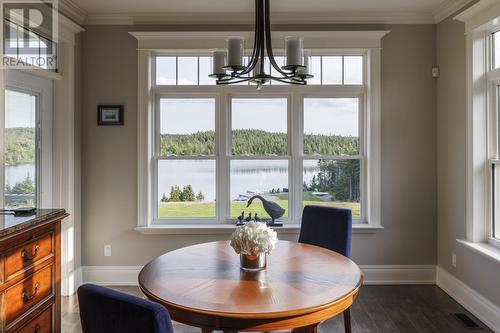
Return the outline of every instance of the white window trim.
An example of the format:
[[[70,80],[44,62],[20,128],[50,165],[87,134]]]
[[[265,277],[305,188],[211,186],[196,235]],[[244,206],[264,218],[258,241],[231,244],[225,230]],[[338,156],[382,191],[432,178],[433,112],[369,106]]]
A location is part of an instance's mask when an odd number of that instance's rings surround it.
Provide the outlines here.
[[[25,72],[21,72],[15,69],[5,70],[6,81],[5,88],[19,92],[31,94],[37,96],[37,139],[36,146],[37,154],[36,180],[37,194],[37,207],[44,208],[52,208],[52,129],[53,107],[53,93],[52,82],[45,78]]]
[[[465,23],[466,37],[466,54],[467,110],[467,139],[466,170],[467,174],[466,193],[466,240],[456,240],[461,244],[488,257],[500,258],[500,247],[497,240],[492,238],[492,172],[491,163],[497,158],[498,140],[495,140],[497,111],[497,87],[500,82],[500,69],[492,69],[491,49],[492,43],[492,33],[500,29],[500,23],[498,19],[500,15],[500,4],[493,0],[481,0],[455,17],[455,19]]]
[[[254,33],[248,32],[130,32],[138,41],[138,210],[137,230],[144,233],[218,233],[213,230],[232,229],[228,224],[205,225],[198,223],[188,225],[184,223],[158,226],[153,224],[152,194],[153,184],[153,153],[151,148],[154,141],[154,131],[150,131],[154,123],[154,106],[155,94],[159,93],[152,83],[153,55],[160,52],[171,53],[172,49],[180,53],[190,52],[196,54],[197,50],[224,46],[225,38],[230,35],[240,35],[250,39]],[[381,94],[380,90],[381,80],[381,40],[389,31],[309,31],[307,32],[283,32],[273,33],[273,38],[277,39],[293,34],[304,36],[308,42],[307,48],[325,50],[347,49],[362,50],[366,53],[367,62],[365,68],[366,91],[365,95],[366,111],[365,119],[366,147],[365,157],[367,170],[364,182],[366,188],[366,223],[355,226],[355,230],[367,230],[371,232],[382,228],[380,214],[381,193],[380,188],[380,124]],[[327,86],[310,86],[304,92],[311,95],[320,94],[331,97]],[[274,86],[271,93],[285,92],[297,87],[281,86]],[[160,88],[160,93],[173,93],[179,88],[174,86]],[[301,225],[291,223],[284,229],[297,231]],[[356,87],[344,86],[345,92],[352,95]],[[223,87],[237,94],[239,86]],[[214,86],[214,93],[222,88]],[[220,98],[219,103],[227,102]],[[292,124],[294,131],[297,125]]]

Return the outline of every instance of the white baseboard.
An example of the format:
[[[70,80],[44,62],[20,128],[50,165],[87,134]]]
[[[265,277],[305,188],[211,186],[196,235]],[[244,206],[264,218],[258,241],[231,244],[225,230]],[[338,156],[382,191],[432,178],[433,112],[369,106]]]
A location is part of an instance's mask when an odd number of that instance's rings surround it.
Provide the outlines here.
[[[413,266],[401,265],[366,265],[361,267],[365,275],[364,284],[370,285],[393,284],[435,284],[436,280],[436,266],[430,265],[417,265]],[[111,286],[137,286],[138,275],[142,267],[140,266],[86,266],[82,268],[83,282]]]
[[[460,304],[495,332],[500,333],[500,308],[455,277],[439,266],[437,269],[437,285]]]
[[[62,296],[68,296],[74,294],[78,288],[83,282],[81,281],[83,280],[82,273],[82,267],[78,267],[78,268],[67,274],[67,276],[61,280],[61,292]]]
[[[360,265],[361,268],[365,274],[364,285],[390,285],[413,284],[435,284],[436,280],[436,266],[432,265]]]
[[[143,266],[83,266],[82,271],[83,283],[92,283],[107,286],[138,286],[138,275]]]

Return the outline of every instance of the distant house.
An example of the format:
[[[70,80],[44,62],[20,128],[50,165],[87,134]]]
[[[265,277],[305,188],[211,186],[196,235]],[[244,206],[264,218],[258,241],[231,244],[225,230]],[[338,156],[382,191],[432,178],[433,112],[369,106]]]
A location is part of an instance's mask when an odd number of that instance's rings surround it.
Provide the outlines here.
[[[334,195],[331,194],[327,192],[322,192],[314,191],[316,192],[312,192],[311,194],[318,198],[321,201],[326,201],[324,202],[330,201],[334,201],[335,199]]]

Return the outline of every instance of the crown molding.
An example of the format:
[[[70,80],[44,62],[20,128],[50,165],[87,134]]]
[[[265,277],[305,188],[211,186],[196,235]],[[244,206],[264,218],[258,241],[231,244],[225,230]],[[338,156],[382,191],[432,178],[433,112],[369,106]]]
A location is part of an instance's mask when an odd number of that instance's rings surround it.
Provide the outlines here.
[[[470,7],[466,9],[454,17],[454,19],[465,23],[465,28],[467,34],[473,31],[488,31],[494,28],[496,29],[499,23],[498,18],[500,15],[500,0],[481,0],[476,3]]]
[[[272,20],[273,24],[435,24],[434,16],[430,13],[420,12],[411,13],[405,12],[311,12],[309,13],[280,12],[272,14]],[[239,24],[254,24],[254,17],[253,13],[213,13],[209,14],[205,13],[126,13],[118,14],[114,13],[104,14],[97,14],[89,13],[85,21],[85,25],[136,25],[159,24],[170,24],[174,25],[187,24],[212,24],[216,25]]]
[[[84,24],[85,21],[87,17],[87,13],[84,9],[80,7],[71,0],[59,0],[58,4],[58,8],[59,12],[80,25]]]
[[[138,50],[152,50],[156,51],[176,49],[189,50],[194,50],[220,48],[224,47],[227,36],[240,36],[248,40],[252,40],[254,33],[250,31],[207,31],[175,32],[153,31],[128,32],[138,40]],[[342,48],[349,49],[351,48],[380,49],[381,45],[381,39],[390,32],[385,30],[377,31],[369,30],[371,31],[273,31],[272,37],[274,42],[282,41],[287,36],[299,35],[306,39],[306,47],[313,49],[322,48]]]
[[[434,20],[436,24],[447,18],[458,11],[463,8],[474,0],[446,0],[436,8],[433,12]]]

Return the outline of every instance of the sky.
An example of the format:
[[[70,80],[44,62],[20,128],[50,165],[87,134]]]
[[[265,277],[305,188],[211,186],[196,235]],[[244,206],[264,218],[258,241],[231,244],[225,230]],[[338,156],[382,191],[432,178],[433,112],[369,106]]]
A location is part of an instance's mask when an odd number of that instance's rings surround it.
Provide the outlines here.
[[[5,99],[6,110],[5,115],[5,124],[6,128],[21,127],[35,127],[36,119],[36,96],[31,95],[10,90],[6,90]]]
[[[354,136],[358,136],[358,120],[359,100],[355,98],[305,98],[304,103],[304,134],[312,134]],[[215,130],[215,99],[176,99],[166,98],[160,100],[161,124],[161,134],[188,134],[200,131]],[[233,99],[232,106],[232,129],[257,129],[277,133],[286,133],[287,127],[287,100],[282,98],[256,98],[252,99]]]

